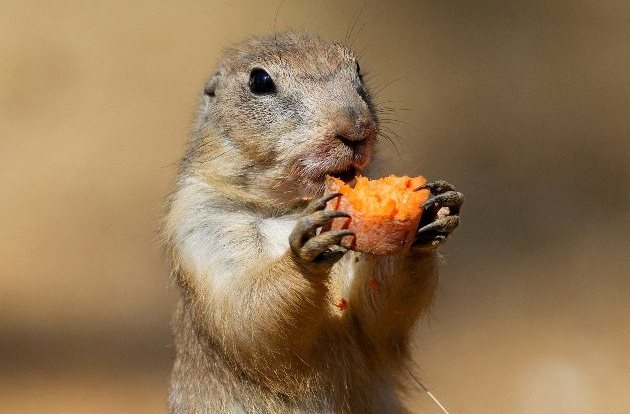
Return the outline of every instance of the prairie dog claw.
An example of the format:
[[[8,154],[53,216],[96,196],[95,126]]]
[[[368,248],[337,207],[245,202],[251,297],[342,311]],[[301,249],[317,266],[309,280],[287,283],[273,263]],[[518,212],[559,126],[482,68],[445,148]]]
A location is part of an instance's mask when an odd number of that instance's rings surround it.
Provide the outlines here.
[[[422,216],[413,246],[432,249],[444,243],[448,237],[458,226],[460,222],[459,213],[464,202],[464,198],[463,194],[455,190],[455,187],[446,181],[441,180],[421,185],[415,190],[428,189],[432,196],[422,206],[425,210]]]
[[[328,223],[333,219],[339,217],[350,217],[350,215],[342,211],[338,211],[324,210],[327,202],[341,195],[340,193],[334,193],[315,200],[311,201],[299,218],[289,238],[289,242],[291,249],[298,259],[307,263],[317,263],[329,266],[339,260],[346,251],[340,248],[330,250],[339,244],[342,238],[354,234],[348,230],[327,231],[323,231],[317,234],[317,229]]]

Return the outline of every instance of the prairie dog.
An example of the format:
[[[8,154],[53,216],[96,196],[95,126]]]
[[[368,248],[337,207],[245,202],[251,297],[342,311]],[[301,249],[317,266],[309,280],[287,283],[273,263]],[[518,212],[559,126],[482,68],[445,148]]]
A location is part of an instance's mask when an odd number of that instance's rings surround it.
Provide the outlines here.
[[[426,185],[435,196],[430,199],[413,247],[399,255],[378,257],[337,248],[341,233],[315,231],[338,213],[323,211],[324,177],[328,174],[350,180],[365,169],[370,160],[378,134],[377,112],[364,85],[357,60],[349,48],[308,35],[291,33],[272,37],[254,37],[227,51],[205,88],[194,126],[163,225],[164,240],[182,296],[174,321],[176,356],[169,394],[169,413],[384,413],[404,411],[397,398],[411,328],[431,302],[438,282],[436,248],[459,223],[458,212],[464,198],[443,180]]]

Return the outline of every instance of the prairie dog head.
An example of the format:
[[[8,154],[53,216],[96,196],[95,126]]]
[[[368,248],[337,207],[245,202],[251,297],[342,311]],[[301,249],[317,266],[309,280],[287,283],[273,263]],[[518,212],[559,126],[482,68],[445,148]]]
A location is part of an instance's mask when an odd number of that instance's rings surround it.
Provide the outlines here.
[[[363,82],[358,61],[349,49],[337,43],[330,43],[306,34],[286,34],[277,36],[253,38],[227,51],[216,72],[205,87],[195,134],[192,141],[191,156],[198,173],[206,179],[226,183],[261,199],[289,208],[301,200],[315,197],[323,192],[325,175],[333,175],[348,181],[363,170],[370,160],[377,136],[378,121],[367,90]]]

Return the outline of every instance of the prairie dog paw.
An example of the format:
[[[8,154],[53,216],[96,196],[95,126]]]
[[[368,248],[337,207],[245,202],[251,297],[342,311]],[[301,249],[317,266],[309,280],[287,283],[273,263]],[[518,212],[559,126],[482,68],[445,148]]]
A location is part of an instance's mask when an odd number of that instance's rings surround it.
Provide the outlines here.
[[[314,265],[320,265],[325,268],[329,267],[341,258],[346,250],[338,246],[342,238],[349,235],[353,235],[352,231],[344,230],[321,231],[318,235],[317,229],[327,224],[333,219],[337,217],[351,217],[343,211],[334,211],[324,210],[327,202],[341,195],[340,193],[335,193],[312,201],[306,208],[298,220],[289,238],[289,243],[292,251],[299,261]]]
[[[462,193],[456,191],[452,185],[445,181],[437,181],[421,185],[417,190],[424,189],[429,189],[432,196],[423,204],[424,212],[422,216],[413,246],[421,248],[432,249],[444,243],[448,237],[458,226],[460,222],[459,214],[464,201],[464,197]]]

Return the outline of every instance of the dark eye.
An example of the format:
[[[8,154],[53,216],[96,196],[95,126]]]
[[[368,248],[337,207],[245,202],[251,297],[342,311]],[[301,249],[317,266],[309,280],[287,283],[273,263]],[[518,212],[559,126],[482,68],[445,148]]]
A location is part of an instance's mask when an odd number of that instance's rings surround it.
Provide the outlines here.
[[[251,92],[257,95],[272,94],[276,92],[276,88],[274,83],[270,75],[264,70],[259,68],[254,68],[250,74],[249,87]]]

